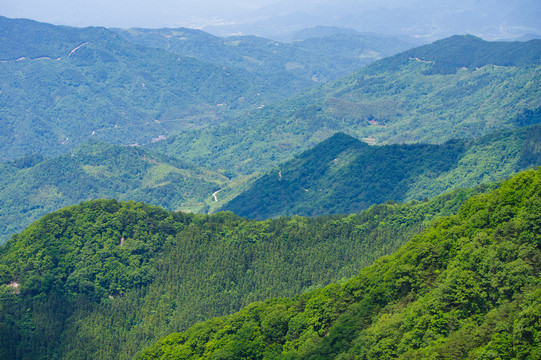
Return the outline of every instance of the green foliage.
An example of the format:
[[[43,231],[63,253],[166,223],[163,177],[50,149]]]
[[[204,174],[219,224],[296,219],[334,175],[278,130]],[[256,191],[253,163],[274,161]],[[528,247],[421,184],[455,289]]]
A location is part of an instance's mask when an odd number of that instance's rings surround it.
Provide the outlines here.
[[[332,34],[316,34],[298,41],[283,43],[254,36],[217,37],[199,30],[183,28],[167,29],[139,29],[116,30],[119,35],[135,43],[151,47],[166,49],[184,56],[192,57],[218,65],[239,68],[262,75],[268,81],[287,83],[298,83],[297,87],[307,86],[316,82],[324,82],[337,79],[381,58],[392,55],[413,46],[395,37],[373,34],[361,34],[356,32]]]
[[[539,145],[541,126],[532,126],[520,129],[495,133],[477,140],[448,142],[442,145],[400,145],[371,147],[347,135],[338,134],[253,182],[250,186],[228,181],[226,177],[165,156],[134,147],[119,147],[96,142],[85,144],[70,154],[46,160],[38,156],[28,156],[0,166],[0,204],[3,210],[0,217],[1,233],[6,241],[10,234],[21,230],[32,221],[56,209],[94,198],[117,198],[121,200],[143,201],[172,210],[186,210],[194,212],[214,211],[223,204],[222,209],[232,211],[241,216],[259,219],[284,215],[317,215],[358,212],[375,203],[382,203],[388,200],[401,201],[429,198],[455,188],[464,188],[498,180],[527,167],[541,164]],[[216,203],[210,195],[219,190]],[[217,207],[209,208],[209,203]]]
[[[457,215],[435,220],[430,227],[407,243],[392,255],[379,259],[348,282],[332,285],[294,297],[252,304],[236,314],[198,324],[184,332],[171,334],[138,355],[139,359],[177,358],[190,359],[210,359],[234,347],[229,358],[239,358],[248,350],[252,359],[383,359],[390,358],[411,359],[424,358],[447,359],[537,359],[541,345],[539,261],[541,257],[541,169],[524,172],[505,182],[493,192],[471,198],[463,205]],[[272,316],[277,326],[276,337],[269,338],[264,330],[270,321]]]
[[[220,174],[198,168],[193,165],[135,147],[121,147],[93,141],[82,145],[69,154],[45,160],[40,157],[28,156],[0,167],[0,244],[4,242],[11,234],[22,230],[33,221],[48,213],[69,205],[73,205],[82,201],[99,198],[117,198],[123,200],[143,201],[172,210],[187,210],[196,211],[203,208],[206,200],[228,180]]]
[[[453,74],[462,68],[472,69],[479,68],[489,65],[504,66],[522,66],[539,65],[541,61],[538,50],[541,43],[539,39],[526,42],[490,42],[471,35],[457,35],[437,41],[432,44],[419,47],[404,52],[394,57],[378,63],[378,67],[384,71],[394,70],[400,67],[405,60],[416,59],[429,63],[430,67],[426,70],[425,74]]]
[[[182,333],[173,333],[148,350],[141,357],[211,358],[421,358],[538,358],[540,354],[539,295],[540,174],[539,170],[520,174],[492,193],[469,200],[456,216],[440,219],[393,255],[381,258],[350,281],[345,281],[377,258],[391,253],[426,227],[429,219],[454,213],[469,195],[489,189],[457,191],[428,202],[377,205],[359,214],[308,219],[296,216],[258,222],[227,213],[204,216],[171,212],[142,203],[95,200],[48,214],[0,247],[0,359],[55,358],[129,358],[161,337],[208,319]],[[0,17],[0,40],[5,56],[0,63],[1,118],[0,151],[6,163],[0,164],[0,203],[3,233],[17,231],[18,223],[65,205],[95,197],[118,197],[149,201],[175,210],[185,203],[195,208],[224,182],[224,177],[148,151],[92,143],[62,157],[46,160],[41,156],[66,153],[90,137],[123,144],[149,143],[165,152],[212,168],[229,177],[253,174],[280,162],[341,130],[378,144],[426,141],[444,144],[371,148],[340,135],[331,153],[320,147],[309,161],[291,171],[301,183],[290,182],[280,201],[293,203],[295,195],[317,194],[307,187],[317,177],[326,186],[337,184],[344,170],[384,169],[369,186],[359,187],[351,176],[342,191],[322,199],[306,198],[331,213],[338,199],[352,211],[361,209],[390,191],[397,200],[428,196],[444,189],[490,180],[539,162],[539,126],[468,142],[444,141],[538,123],[540,88],[539,43],[486,43],[471,37],[455,37],[383,60],[357,73],[275,106],[265,106],[313,83],[306,78],[333,65],[283,60],[286,54],[314,54],[314,47],[351,45],[352,37],[308,40],[287,47],[273,59],[274,42],[253,37],[229,38],[224,46],[237,47],[237,67],[218,65],[131,43],[114,32],[101,28],[74,29]],[[297,295],[292,298],[249,304],[271,298]],[[257,73],[260,65],[278,78]],[[248,305],[245,310],[225,318],[210,318],[232,313]],[[345,68],[349,60],[331,56]],[[296,211],[314,211],[296,204]]]
[[[354,276],[362,268],[381,256],[392,252],[428,225],[434,217],[454,213],[471,194],[487,192],[488,187],[445,194],[428,202],[377,205],[357,215],[313,218],[292,217],[260,222],[242,219],[231,213],[219,213],[209,216],[171,212],[141,203],[95,200],[69,207],[47,215],[0,247],[0,339],[0,359],[38,358],[82,359],[87,358],[132,358],[136,352],[169,333],[184,330],[196,322],[231,313],[253,302],[280,296],[291,296]],[[264,344],[276,344],[263,351],[269,355],[281,353],[285,338],[296,339],[305,328],[304,317],[298,316],[295,327],[289,327],[290,307],[279,306],[261,314],[257,321],[239,321],[232,326],[240,331],[238,341],[225,347],[217,340],[216,346],[223,359],[232,356],[257,357],[263,348],[246,340],[246,336],[260,336]],[[308,305],[314,312],[309,314],[310,321],[323,326],[318,302],[314,299]],[[203,327],[196,336],[202,341],[207,338]],[[189,353],[189,348],[178,349]]]
[[[291,95],[313,82],[284,79],[280,81],[239,68],[226,67],[172,53],[168,51],[140,46],[124,39],[112,31],[104,28],[89,28],[81,29],[48,25],[31,21],[0,17],[0,45],[4,51],[0,63],[0,92],[0,116],[4,122],[0,135],[0,159],[10,160],[32,153],[54,155],[67,152],[92,136],[116,144],[150,143],[161,136],[222,122],[225,116],[247,109],[251,109]]]
[[[388,200],[405,201],[432,197],[455,188],[464,188],[498,180],[529,167],[541,165],[541,126],[536,125],[511,131],[498,132],[475,140],[453,140],[441,145],[429,145],[425,144],[405,145],[370,146],[342,133],[338,133],[323,142],[256,180],[250,187],[222,207],[241,216],[259,219],[293,214],[310,216],[328,214],[359,212],[375,203],[382,203]]]
[[[196,129],[153,145],[162,151],[200,164],[205,163],[217,168],[226,168],[239,174],[248,174],[265,169],[269,169],[338,132],[343,132],[374,144],[413,143],[443,143],[451,139],[476,138],[492,132],[536,123],[541,93],[541,81],[540,48],[537,41],[521,43],[490,43],[468,37],[453,37],[378,61],[353,74],[311,90],[288,100],[238,116],[230,122],[227,135],[222,128]],[[441,62],[449,71],[434,70]],[[474,61],[463,53],[475,53]],[[192,143],[189,138],[201,139]]]

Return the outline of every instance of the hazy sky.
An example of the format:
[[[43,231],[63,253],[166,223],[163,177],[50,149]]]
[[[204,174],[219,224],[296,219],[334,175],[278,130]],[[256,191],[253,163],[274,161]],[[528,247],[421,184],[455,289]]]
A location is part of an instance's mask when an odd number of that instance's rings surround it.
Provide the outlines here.
[[[322,0],[125,0],[0,0],[0,15],[12,18],[26,18],[54,24],[75,26],[136,27],[154,28],[165,27],[182,27],[200,28],[219,35],[242,34],[255,34],[268,37],[319,25],[347,27],[355,30],[408,35],[432,40],[455,34],[471,33],[488,39],[509,39],[528,34],[541,34],[541,0]]]
[[[167,27],[200,23],[223,20],[229,19],[238,14],[245,12],[256,10],[266,5],[279,2],[279,0],[259,0],[255,1],[243,0],[0,0],[0,15],[12,18],[27,18],[50,23],[75,26],[138,27]]]

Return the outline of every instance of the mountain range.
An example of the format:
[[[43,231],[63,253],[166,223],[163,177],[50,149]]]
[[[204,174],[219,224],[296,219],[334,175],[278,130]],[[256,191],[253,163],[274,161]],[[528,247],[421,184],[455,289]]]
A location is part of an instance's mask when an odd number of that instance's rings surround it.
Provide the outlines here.
[[[416,44],[414,40],[404,40],[398,37],[371,33],[360,33],[345,29],[336,29],[316,28],[310,33],[296,35],[297,40],[292,42],[282,42],[254,36],[240,36],[218,37],[199,30],[185,28],[167,29],[136,29],[116,30],[119,35],[132,42],[146,46],[164,49],[185,56],[191,57],[217,65],[244,69],[270,79],[275,83],[296,81],[325,82],[339,78],[375,61],[411,48]]]
[[[237,33],[248,33],[278,39],[287,38],[293,32],[319,25],[344,27],[363,32],[374,32],[415,37],[429,42],[456,34],[468,33],[492,40],[511,40],[527,35],[540,36],[541,30],[537,17],[541,10],[539,3],[533,0],[484,0],[455,2],[411,0],[397,2],[392,0],[314,0],[298,2],[291,2],[281,0],[244,13],[221,24],[201,24],[204,30],[221,35]]]
[[[3,131],[7,138],[5,158],[19,153],[18,146],[50,156],[58,152],[70,152],[51,158],[29,155],[1,164],[2,180],[0,189],[2,242],[48,212],[94,198],[134,199],[174,210],[205,212],[227,209],[243,216],[262,218],[296,214],[309,215],[355,212],[379,202],[429,198],[448,190],[500,179],[522,169],[539,164],[537,149],[538,127],[499,133],[480,140],[454,140],[448,144],[428,145],[492,132],[497,129],[530,126],[539,122],[539,41],[500,43],[487,42],[473,36],[455,36],[380,60],[360,71],[283,102],[250,112],[229,109],[206,123],[199,101],[190,118],[167,123],[162,120],[145,121],[138,126],[127,112],[123,118],[131,123],[109,122],[122,107],[107,95],[114,86],[126,86],[115,79],[111,86],[101,83],[96,90],[74,79],[60,107],[51,108],[37,101],[36,108],[44,117],[42,122],[29,116],[28,102],[19,104],[23,120],[16,116],[18,106],[3,106],[8,125]],[[274,63],[295,53],[288,50],[278,55],[259,51],[264,69],[251,69],[243,62],[246,54],[275,45],[269,40],[254,37],[220,38],[191,29],[134,30],[80,29],[55,26],[28,21],[3,19],[10,31],[21,36],[3,39],[4,43],[21,41],[24,45],[7,51],[13,59],[26,53],[33,57],[46,56],[51,59],[11,61],[0,65],[38,62],[35,70],[44,68],[40,61],[58,63],[53,59],[85,39],[100,42],[111,41],[108,47],[171,56],[164,48],[173,47],[193,63],[212,67],[229,58],[228,64],[251,76],[264,76],[270,79]],[[142,149],[115,147],[92,140],[91,146],[74,147],[79,140],[98,139],[127,144],[147,136],[149,153]],[[339,130],[371,144],[379,144],[423,141],[428,144],[369,147],[354,139],[338,136],[316,145]],[[143,90],[144,103],[129,95],[132,104],[151,115],[156,103]],[[21,90],[20,83],[10,81],[16,73],[12,73],[2,80],[10,86],[3,101],[8,102]],[[340,29],[317,29],[322,38],[304,37],[312,41],[342,34]],[[106,111],[96,99],[103,95],[105,102],[116,109],[103,117],[92,111]],[[74,134],[59,142],[50,143],[50,132]],[[117,68],[102,67],[103,60],[95,61],[107,80]],[[33,43],[21,35],[34,36],[39,30],[48,41]],[[47,98],[63,88],[53,86],[57,79],[48,83]],[[38,78],[26,78],[26,84],[40,87]],[[208,63],[214,53],[230,48],[228,52]],[[9,122],[16,119],[25,126],[10,129]],[[156,49],[134,45],[131,41],[161,47]],[[89,131],[96,120],[106,127]],[[110,50],[113,57],[125,56],[118,50]],[[68,57],[72,61],[85,44]],[[156,88],[154,94],[163,99],[163,91]],[[70,113],[71,123],[59,115]],[[368,163],[376,164],[367,171],[363,169]],[[284,182],[277,182],[279,172],[283,175]],[[301,157],[287,163],[295,153]],[[230,45],[233,40],[248,45]],[[167,110],[170,116],[179,116],[177,112]],[[95,110],[76,109],[88,105]],[[52,131],[42,129],[34,124],[41,124]],[[88,99],[79,104],[80,95]],[[57,116],[57,124],[50,123]],[[394,169],[393,178],[387,176]]]
[[[326,48],[284,44],[260,38],[221,39],[193,30],[172,29],[152,32],[134,31],[119,32],[103,28],[73,28],[40,23],[28,20],[0,17],[0,68],[1,84],[0,113],[5,125],[0,132],[0,159],[9,160],[33,153],[52,155],[64,153],[91,137],[115,144],[145,144],[171,134],[216,124],[221,125],[228,117],[239,111],[261,107],[290,96],[301,90],[316,85],[318,81],[333,78],[381,57],[409,47],[406,43],[390,37],[355,37],[351,40],[344,40],[342,46],[352,49],[335,68],[319,57],[336,43],[329,41]],[[144,40],[158,33],[158,37],[174,44],[174,49],[182,55],[163,49],[135,44],[142,43],[161,44],[156,40]],[[181,40],[189,35],[190,41]],[[177,44],[187,44],[184,49]],[[216,58],[215,53],[224,53]],[[285,49],[277,53],[276,48]]]
[[[373,144],[414,143],[442,143],[451,139],[478,137],[496,131],[516,127],[519,122],[531,124],[538,118],[541,94],[541,41],[489,43],[471,36],[455,36],[380,60],[352,74],[308,91],[289,99],[237,117],[226,126],[200,129],[175,135],[151,146],[159,151],[196,163],[244,175],[270,168],[311,147],[335,133],[341,131]],[[469,57],[472,48],[479,48],[476,59]],[[505,60],[508,56],[515,60]]]
[[[283,20],[304,19],[286,31],[274,20],[275,30],[284,40],[238,35],[218,36],[188,28],[152,29],[75,28],[0,17],[0,240],[0,358],[5,359],[412,359],[538,359],[541,355],[540,251],[541,217],[541,40],[494,42],[470,35],[456,35],[423,45],[409,37],[360,32],[364,25],[347,25],[384,12],[395,25],[426,39],[453,32],[454,25],[475,24],[470,33],[514,36],[537,28],[532,20],[540,5],[518,0],[530,12],[513,13],[516,3],[469,1],[460,5],[461,14],[447,12],[447,5],[409,0],[391,8],[386,0],[362,15],[354,2],[340,0],[324,3],[316,0],[311,9],[300,9],[314,19],[326,14],[328,25],[300,30],[307,17],[295,13],[301,3],[286,3]],[[422,27],[413,5],[433,15],[435,28]],[[257,28],[274,16],[271,7],[250,19]],[[501,19],[497,30],[486,28],[483,14]],[[345,3],[351,11],[345,17],[341,9]]]

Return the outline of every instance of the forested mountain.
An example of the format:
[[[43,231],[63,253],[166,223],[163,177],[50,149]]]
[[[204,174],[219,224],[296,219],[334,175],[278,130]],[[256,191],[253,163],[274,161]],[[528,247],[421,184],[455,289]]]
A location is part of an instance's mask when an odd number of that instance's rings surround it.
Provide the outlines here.
[[[380,62],[375,68],[386,71],[397,70],[406,62],[411,59],[417,59],[433,64],[426,74],[450,74],[455,73],[460,69],[476,69],[487,65],[504,66],[517,66],[524,67],[541,64],[541,54],[539,49],[541,45],[541,39],[536,39],[525,42],[489,42],[471,35],[460,36],[456,35],[448,38],[436,41],[429,45],[420,46]]]
[[[443,142],[451,138],[477,136],[496,129],[530,125],[539,122],[540,76],[539,41],[520,43],[490,43],[471,36],[453,37],[381,60],[355,74],[274,106],[270,105],[247,114],[242,109],[261,107],[264,96],[259,91],[264,82],[252,81],[263,72],[273,73],[289,57],[296,57],[304,51],[313,54],[305,58],[317,64],[313,47],[334,45],[338,49],[329,53],[344,53],[343,44],[334,37],[354,36],[359,42],[363,35],[336,33],[277,46],[275,42],[255,37],[218,38],[196,30],[178,29],[116,31],[135,40],[163,47],[201,58],[216,58],[214,64],[134,44],[112,31],[101,28],[80,29],[0,18],[0,26],[6,30],[0,36],[0,42],[6,45],[0,69],[5,75],[0,82],[0,112],[5,125],[0,132],[2,158],[12,160],[28,153],[47,155],[66,152],[88,138],[117,143],[148,142],[150,148],[222,174],[233,180],[227,188],[224,177],[180,175],[173,159],[163,160],[168,170],[152,170],[152,175],[134,174],[141,166],[136,162],[119,165],[120,171],[113,170],[115,151],[103,152],[88,165],[83,158],[60,157],[21,170],[6,163],[0,167],[1,236],[5,238],[50,211],[88,199],[100,197],[141,200],[173,210],[213,211],[244,189],[237,185],[285,161],[336,132],[343,131],[370,143]],[[509,138],[498,173],[486,166],[484,173],[460,141],[450,145],[403,147],[420,151],[415,157],[418,164],[404,179],[409,185],[370,181],[372,198],[364,188],[362,197],[353,176],[338,176],[350,166],[350,158],[336,163],[334,176],[309,185],[296,178],[284,192],[266,183],[261,193],[256,185],[226,207],[243,216],[265,217],[283,214],[320,214],[357,211],[380,201],[431,197],[455,186],[472,186],[480,181],[495,180],[537,162],[531,159],[517,165],[518,148],[527,132]],[[113,179],[88,171],[108,165],[107,174],[124,174]],[[388,164],[400,146],[380,152]],[[446,153],[448,162],[429,156],[433,148]],[[261,60],[264,70],[250,67],[249,54]],[[465,179],[452,179],[464,169],[478,171]],[[486,145],[483,151],[490,153],[507,142],[494,138],[499,145]],[[212,193],[221,189],[219,202],[203,203]],[[145,182],[150,177],[163,179],[163,184]],[[278,203],[260,204],[278,194]],[[450,165],[468,163],[450,173]],[[278,98],[282,96],[270,90],[268,96]],[[218,63],[229,60],[225,70]],[[399,192],[387,194],[393,186]],[[247,92],[254,96],[237,97]],[[288,199],[285,209],[281,204]]]
[[[184,56],[190,56],[217,65],[241,68],[260,75],[277,83],[304,80],[310,82],[324,82],[344,76],[370,63],[413,47],[413,43],[387,35],[360,33],[353,31],[337,31],[325,33],[312,30],[313,37],[299,35],[302,39],[287,44],[255,36],[241,36],[217,37],[199,30],[183,28],[175,29],[130,29],[116,30],[122,37],[142,45],[166,49]]]
[[[0,134],[0,159],[9,160],[32,153],[47,155],[63,153],[89,138],[94,137],[117,144],[147,143],[173,132],[223,122],[224,116],[239,110],[257,107],[288,96],[315,82],[301,79],[271,79],[243,69],[212,64],[166,51],[136,45],[105,28],[72,28],[39,23],[33,21],[0,17],[0,114],[3,124]]]
[[[541,124],[513,130],[497,132],[478,139],[466,140],[452,140],[440,145],[420,144],[371,146],[347,135],[339,133],[257,179],[249,188],[223,206],[221,210],[230,210],[240,216],[261,219],[283,215],[303,215],[308,216],[357,212],[377,203],[382,203],[388,200],[403,201],[433,197],[451,189],[471,187],[481,183],[495,181],[532,166],[541,166]]]
[[[10,160],[35,152],[48,156],[67,152],[90,137],[117,144],[146,144],[165,137],[172,138],[160,148],[171,155],[203,165],[244,175],[267,169],[310,147],[340,130],[377,143],[416,142],[442,142],[451,138],[480,135],[498,129],[511,127],[515,116],[539,108],[539,39],[523,43],[489,43],[471,36],[457,36],[381,60],[361,71],[301,96],[273,106],[274,102],[316,83],[311,78],[325,80],[352,69],[351,58],[372,58],[397,51],[403,45],[390,38],[354,33],[335,33],[285,44],[254,37],[219,38],[196,30],[177,29],[113,31],[102,28],[79,29],[0,17],[0,115],[5,125],[0,132],[1,159]],[[132,41],[147,43],[159,49],[136,45]]]
[[[204,207],[205,200],[210,200],[212,193],[225,185],[229,181],[225,176],[158,154],[134,147],[123,147],[92,141],[80,146],[68,154],[48,159],[32,156],[22,158],[12,162],[0,163],[0,245],[12,234],[21,231],[32,222],[48,213],[69,205],[73,205],[86,200],[100,198],[110,198],[143,201],[172,210],[187,210],[196,212]]]
[[[334,282],[349,278],[380,256],[389,254],[427,226],[430,220],[441,215],[453,214],[468,197],[493,189],[494,185],[468,190],[463,190],[440,196],[430,201],[378,205],[356,215],[312,218],[294,217],[263,221],[244,220],[230,213],[220,213],[209,216],[171,212],[141,203],[95,200],[66,208],[45,216],[0,247],[0,359],[32,359],[45,358],[68,359],[127,359],[161,337],[175,331],[182,331],[195,322],[234,312],[252,302],[276,297],[290,296]]]
[[[339,131],[350,134],[374,144],[409,143],[416,142],[441,143],[454,138],[472,138],[503,129],[510,129],[520,124],[531,124],[538,120],[541,95],[541,48],[539,40],[522,43],[489,43],[471,36],[455,36],[448,39],[408,51],[376,62],[351,75],[313,90],[305,94],[239,117],[227,127],[201,129],[177,135],[154,145],[161,151],[198,163],[226,169],[241,174],[249,174],[283,162]],[[475,57],[471,57],[472,48],[476,48]]]
[[[198,324],[184,332],[171,334],[140,354],[139,359],[378,359],[390,358],[407,359],[431,358],[454,359],[538,359],[541,355],[541,285],[540,281],[541,235],[541,169],[520,173],[491,193],[474,197],[465,203],[456,215],[435,220],[429,228],[413,238],[392,255],[378,259],[372,266],[362,269],[356,277],[340,284],[334,284],[293,297],[251,304],[239,313]]]
[[[0,165],[0,244],[13,233],[21,231],[33,221],[49,212],[90,199],[103,198],[142,201],[168,209],[201,212],[228,210],[240,216],[257,219],[288,215],[310,216],[359,212],[374,204],[392,200],[402,202],[414,199],[430,198],[452,189],[472,187],[484,182],[496,181],[528,167],[541,165],[541,125],[535,125],[510,131],[502,131],[474,140],[454,140],[441,145],[426,144],[371,146],[342,133],[338,133],[309,150],[242,187],[222,174],[202,169],[190,164],[136,147],[124,147],[92,142],[82,145],[69,154],[47,159],[31,156]]]
[[[541,41],[491,43],[472,36],[456,36],[387,57],[342,78],[314,86],[409,46],[395,38],[329,28],[306,29],[288,44],[252,36],[217,37],[191,29],[139,29],[71,28],[0,16],[0,245],[9,234],[21,230],[0,247],[0,359],[131,359],[138,353],[140,358],[290,359],[417,358],[433,355],[442,358],[506,358],[537,359],[541,354],[540,296],[541,168],[520,173],[502,184],[495,183],[517,171],[541,163]],[[210,215],[186,213],[215,211],[223,202],[230,211]],[[297,215],[335,214],[306,219]],[[456,187],[471,187],[436,196]]]

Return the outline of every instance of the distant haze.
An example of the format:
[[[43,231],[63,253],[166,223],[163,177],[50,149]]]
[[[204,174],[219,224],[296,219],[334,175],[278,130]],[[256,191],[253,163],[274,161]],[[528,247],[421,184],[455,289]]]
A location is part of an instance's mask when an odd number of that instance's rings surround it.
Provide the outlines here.
[[[172,27],[185,26],[191,24],[200,27],[210,23],[224,22],[233,17],[244,12],[256,10],[266,5],[279,2],[276,0],[260,0],[256,2],[227,0],[201,0],[193,1],[179,0],[72,0],[1,0],[0,5],[0,14],[9,17],[15,18],[22,17],[56,24],[76,26],[135,27]]]
[[[194,0],[153,0],[0,0],[0,15],[15,18],[28,18],[49,23],[75,26],[136,27],[156,28],[163,27],[184,27],[199,28],[219,35],[252,34],[276,38],[301,29],[320,25],[350,28],[358,31],[408,35],[431,40],[455,34],[470,33],[490,40],[529,37],[541,34],[541,0],[460,0],[456,1],[440,0],[325,0],[302,0],[298,1],[268,0],[249,1],[245,0]]]

